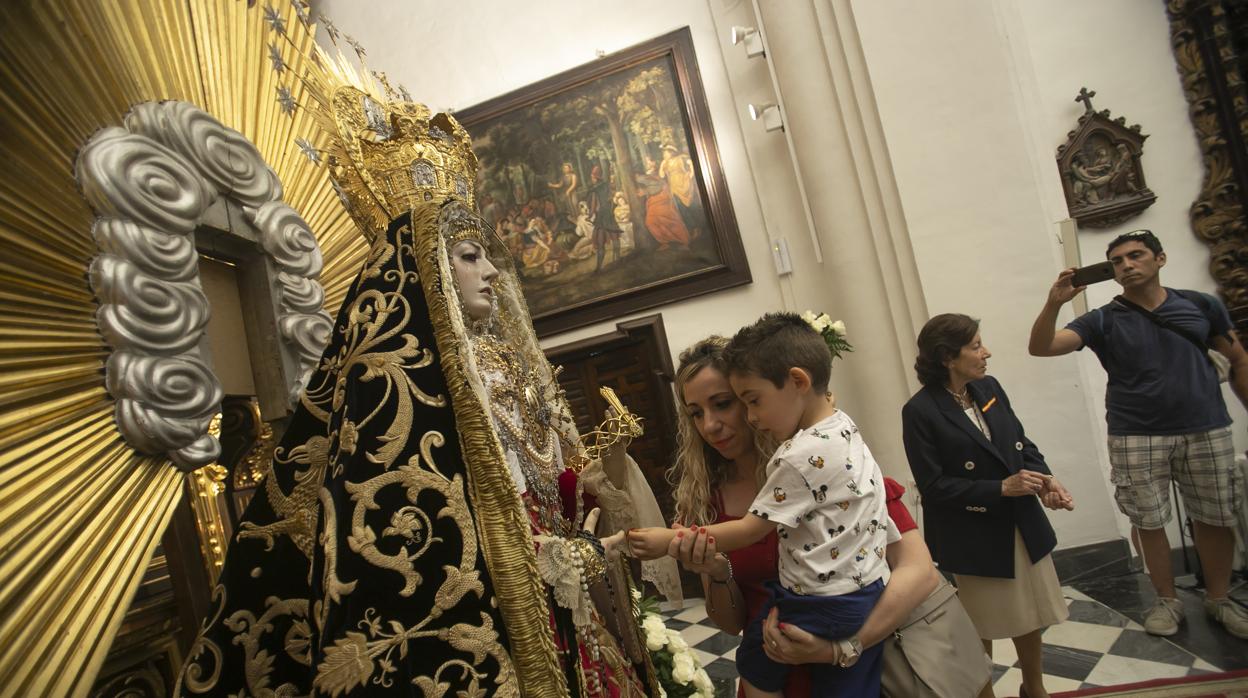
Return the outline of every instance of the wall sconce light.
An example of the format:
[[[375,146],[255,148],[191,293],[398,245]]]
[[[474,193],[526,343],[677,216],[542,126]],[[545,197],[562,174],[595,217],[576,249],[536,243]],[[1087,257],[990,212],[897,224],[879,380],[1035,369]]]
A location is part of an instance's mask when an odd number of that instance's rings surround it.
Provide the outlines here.
[[[784,129],[784,125],[780,109],[777,104],[768,104],[760,105],[748,104],[748,112],[751,119],[757,121],[761,120],[766,131],[770,132]]]
[[[733,26],[731,30],[731,41],[733,45],[744,44],[747,56],[751,58],[761,55],[765,53],[762,37],[758,30],[753,27]]]

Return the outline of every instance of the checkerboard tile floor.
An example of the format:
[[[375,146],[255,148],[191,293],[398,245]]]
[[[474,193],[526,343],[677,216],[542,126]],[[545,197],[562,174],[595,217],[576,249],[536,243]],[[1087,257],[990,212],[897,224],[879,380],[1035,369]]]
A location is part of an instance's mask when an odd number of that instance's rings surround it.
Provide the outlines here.
[[[1063,590],[1071,613],[1068,622],[1047,629],[1043,637],[1044,647],[1045,686],[1051,692],[1224,671],[1166,639],[1147,635],[1139,624],[1067,585]],[[669,627],[679,630],[717,687],[717,697],[736,696],[737,675],[734,660],[740,637],[723,634],[708,620],[702,600],[687,600],[685,608],[667,611],[664,615]],[[1014,646],[1008,639],[993,642],[993,673],[994,691],[997,696],[1017,696],[1021,678]]]

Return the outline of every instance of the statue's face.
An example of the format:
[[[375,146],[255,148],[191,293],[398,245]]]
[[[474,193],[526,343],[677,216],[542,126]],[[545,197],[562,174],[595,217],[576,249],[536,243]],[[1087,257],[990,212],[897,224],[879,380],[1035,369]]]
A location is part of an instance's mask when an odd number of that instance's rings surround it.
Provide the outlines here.
[[[451,263],[460,293],[464,310],[474,320],[488,320],[493,310],[493,300],[494,296],[493,281],[498,277],[498,270],[488,259],[482,246],[478,242],[464,240],[457,243],[451,249]]]

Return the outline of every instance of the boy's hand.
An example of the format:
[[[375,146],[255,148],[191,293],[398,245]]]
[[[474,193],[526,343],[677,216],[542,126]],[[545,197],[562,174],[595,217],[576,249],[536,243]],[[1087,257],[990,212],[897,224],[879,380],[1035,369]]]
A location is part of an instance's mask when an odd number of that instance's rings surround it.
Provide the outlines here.
[[[631,554],[641,560],[654,560],[667,555],[671,541],[677,536],[683,534],[683,531],[675,531],[663,528],[651,527],[647,528],[636,528],[628,531],[628,541]]]

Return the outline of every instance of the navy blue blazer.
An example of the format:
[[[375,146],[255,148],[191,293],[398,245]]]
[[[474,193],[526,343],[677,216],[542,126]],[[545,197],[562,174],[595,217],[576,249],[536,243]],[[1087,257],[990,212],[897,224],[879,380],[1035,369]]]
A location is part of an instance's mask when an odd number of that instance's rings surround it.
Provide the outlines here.
[[[1035,444],[1027,438],[1000,383],[991,376],[969,383],[967,388],[989,429],[991,441],[973,424],[944,386],[927,386],[911,397],[902,410],[903,440],[910,468],[922,497],[924,535],[933,558],[945,572],[1013,579],[1014,529],[1018,528],[1033,564],[1052,551],[1057,541],[1037,496],[1003,497],[1000,481],[1022,469],[1051,474]]]

